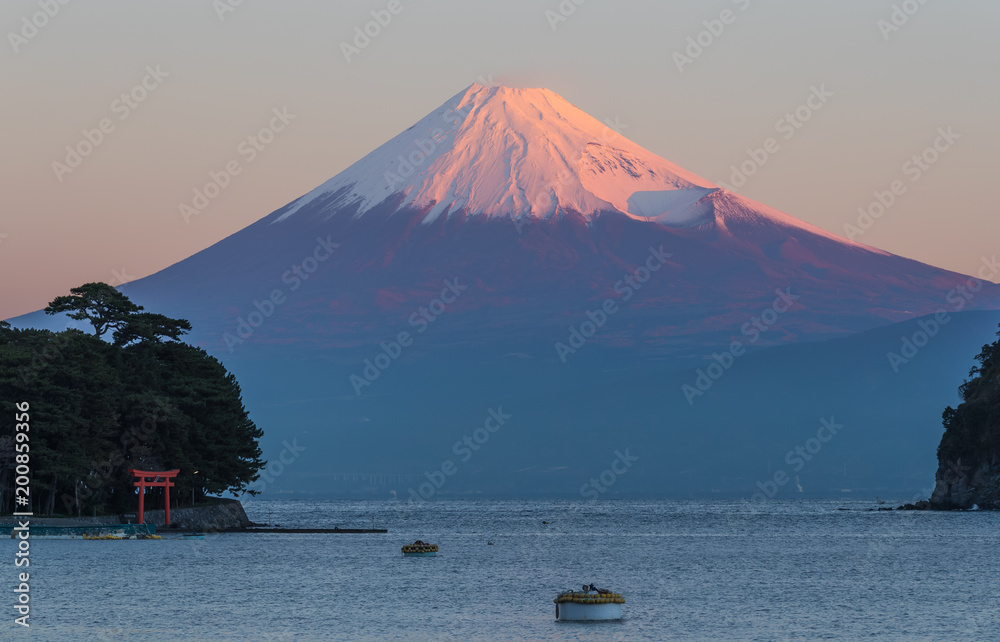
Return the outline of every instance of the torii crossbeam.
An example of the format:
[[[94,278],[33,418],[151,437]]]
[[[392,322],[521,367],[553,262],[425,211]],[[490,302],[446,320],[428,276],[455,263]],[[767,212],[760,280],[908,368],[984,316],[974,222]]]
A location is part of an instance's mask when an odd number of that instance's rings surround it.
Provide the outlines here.
[[[132,484],[140,489],[138,507],[138,523],[144,523],[144,496],[146,487],[164,487],[165,491],[165,521],[166,525],[170,525],[170,495],[169,488],[175,484],[170,480],[179,473],[179,469],[168,471],[142,471],[135,469],[128,470],[137,480]],[[152,481],[147,481],[147,478],[152,478]]]

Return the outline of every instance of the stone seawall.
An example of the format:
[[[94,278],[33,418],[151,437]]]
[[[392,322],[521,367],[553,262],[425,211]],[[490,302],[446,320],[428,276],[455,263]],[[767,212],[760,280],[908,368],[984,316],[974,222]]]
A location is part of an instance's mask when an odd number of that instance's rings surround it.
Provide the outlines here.
[[[223,500],[219,503],[205,506],[171,509],[171,525],[179,529],[205,531],[214,531],[230,529],[244,528],[254,525],[247,516],[239,500]],[[145,510],[144,515],[144,522],[156,525],[159,530],[166,530],[165,521],[165,514],[163,510]]]
[[[67,526],[91,526],[110,525],[124,523],[118,514],[109,516],[87,516],[67,518],[33,517],[28,518],[32,525]],[[16,522],[18,518],[10,516],[0,517],[0,523],[8,524]]]
[[[223,499],[211,505],[171,509],[171,525],[184,530],[212,531],[246,528],[254,525],[247,516],[239,500],[231,499]],[[65,526],[94,526],[133,523],[137,522],[136,513],[129,514],[88,517],[55,518],[35,517],[28,518],[33,525]],[[149,524],[154,524],[160,529],[165,529],[165,515],[163,510],[145,510],[144,521]],[[0,524],[15,524],[18,518],[3,515],[0,519]]]

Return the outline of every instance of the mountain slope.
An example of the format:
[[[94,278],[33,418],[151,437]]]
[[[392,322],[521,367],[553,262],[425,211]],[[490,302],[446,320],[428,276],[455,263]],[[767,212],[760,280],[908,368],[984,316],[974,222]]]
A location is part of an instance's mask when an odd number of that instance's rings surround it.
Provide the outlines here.
[[[482,404],[532,403],[532,412],[519,415],[521,444],[544,444],[549,459],[592,463],[608,454],[602,439],[553,439],[578,423],[587,430],[629,435],[634,447],[679,448],[677,456],[694,467],[711,467],[716,459],[739,460],[740,441],[721,442],[720,452],[704,452],[706,441],[691,438],[690,426],[716,431],[720,420],[764,443],[784,443],[788,426],[767,415],[767,390],[748,387],[763,398],[750,402],[742,391],[722,398],[739,406],[726,411],[700,397],[690,408],[680,387],[720,358],[736,373],[750,363],[774,385],[803,393],[795,416],[824,415],[833,399],[821,391],[809,396],[806,376],[838,351],[807,346],[885,327],[877,347],[893,345],[902,322],[938,312],[1000,309],[1000,287],[852,242],[714,185],[634,144],[547,90],[473,86],[321,186],[210,248],[122,289],[149,310],[190,319],[196,329],[191,339],[222,359],[241,378],[250,410],[270,419],[266,444],[297,435],[320,449],[301,461],[302,479],[329,480],[323,459],[342,447],[359,472],[417,472],[437,455],[416,445],[450,443],[456,422],[468,422]],[[907,424],[922,420],[900,380],[879,376],[870,392],[874,408],[893,408],[894,425],[866,422],[878,444],[906,438]],[[901,477],[901,461],[866,473],[865,486]],[[510,472],[514,455],[483,469],[480,488]],[[790,380],[766,367],[772,354],[780,354]],[[852,377],[850,360],[839,359],[837,377]],[[686,425],[665,425],[664,417],[683,414]],[[651,387],[630,383],[640,376],[657,383]],[[54,321],[31,316],[20,325]],[[782,353],[765,349],[776,345],[796,349]],[[881,363],[885,355],[874,351],[867,357]],[[625,394],[631,385],[645,394]]]
[[[629,211],[628,198],[638,191],[693,191],[681,197],[681,201],[696,200],[716,186],[642,149],[549,90],[472,86],[326,183],[292,203],[279,217],[280,222],[320,200],[328,211],[357,205],[356,215],[364,214],[398,193],[404,195],[399,206],[427,210],[424,223],[461,210],[487,216],[549,216],[561,210],[589,215],[608,210]]]
[[[214,353],[232,353],[249,347],[339,347],[370,345],[409,327],[410,316],[435,298],[445,279],[458,279],[469,289],[446,311],[461,329],[458,340],[491,343],[497,335],[556,343],[593,308],[611,298],[622,310],[591,342],[640,347],[659,355],[715,349],[743,336],[742,327],[773,302],[779,288],[799,300],[753,347],[839,336],[953,307],[954,291],[967,285],[968,278],[843,239],[717,186],[641,148],[548,90],[472,86],[323,185],[199,254],[124,288],[144,304],[190,318],[197,328],[193,338]],[[671,255],[642,288],[624,285],[655,251]],[[1000,307],[998,288],[990,284],[961,305],[972,310]],[[248,328],[262,307],[273,310],[263,322]],[[281,304],[264,304],[276,292]]]

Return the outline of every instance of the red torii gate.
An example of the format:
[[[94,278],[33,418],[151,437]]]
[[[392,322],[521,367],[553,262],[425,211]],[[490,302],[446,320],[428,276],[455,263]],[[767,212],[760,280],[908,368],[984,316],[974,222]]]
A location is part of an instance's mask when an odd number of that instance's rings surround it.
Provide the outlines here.
[[[174,486],[174,482],[169,481],[179,473],[179,469],[168,471],[142,471],[135,469],[130,469],[129,472],[138,480],[132,484],[140,489],[138,507],[138,524],[144,523],[144,495],[146,487],[164,487],[165,491],[165,521],[166,525],[170,525],[170,495],[169,488]],[[153,478],[153,481],[147,481],[146,478]]]

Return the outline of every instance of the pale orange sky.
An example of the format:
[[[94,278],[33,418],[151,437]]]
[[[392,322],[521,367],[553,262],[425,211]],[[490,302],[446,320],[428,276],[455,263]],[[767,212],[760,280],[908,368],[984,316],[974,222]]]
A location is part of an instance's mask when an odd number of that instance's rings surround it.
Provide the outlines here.
[[[37,2],[13,0],[0,4],[0,101],[2,208],[0,212],[0,319],[27,313],[86,281],[118,282],[151,274],[218,241],[322,183],[480,78],[550,88],[592,115],[624,124],[623,134],[651,151],[714,182],[730,183],[732,165],[748,160],[747,151],[774,137],[779,147],[739,192],[837,234],[896,179],[905,181],[906,193],[856,241],[964,273],[975,271],[982,257],[1000,254],[1000,225],[991,188],[997,167],[1000,45],[990,31],[1000,18],[1000,6],[985,1],[926,4],[891,31],[893,1],[803,2],[746,0],[657,2],[589,0],[558,23],[546,11],[559,12],[558,0],[504,2],[402,0],[402,10],[348,63],[340,47],[389,0],[333,3],[299,0],[278,3],[247,0],[220,19],[211,2],[184,0],[149,2],[95,0],[64,5],[35,32],[23,23],[41,10]],[[239,159],[244,170],[188,224],[177,210],[214,172]],[[269,123],[276,107],[295,116],[251,162],[237,150],[241,142]],[[903,163],[934,143],[941,126],[961,135],[915,182]],[[787,140],[777,121],[806,101],[814,85],[834,94]],[[52,162],[66,162],[66,145],[77,146],[105,119],[108,132],[77,168],[58,177]],[[702,34],[703,52],[678,66],[676,57],[728,10],[720,35]],[[133,92],[144,99],[129,106],[120,95]]]

